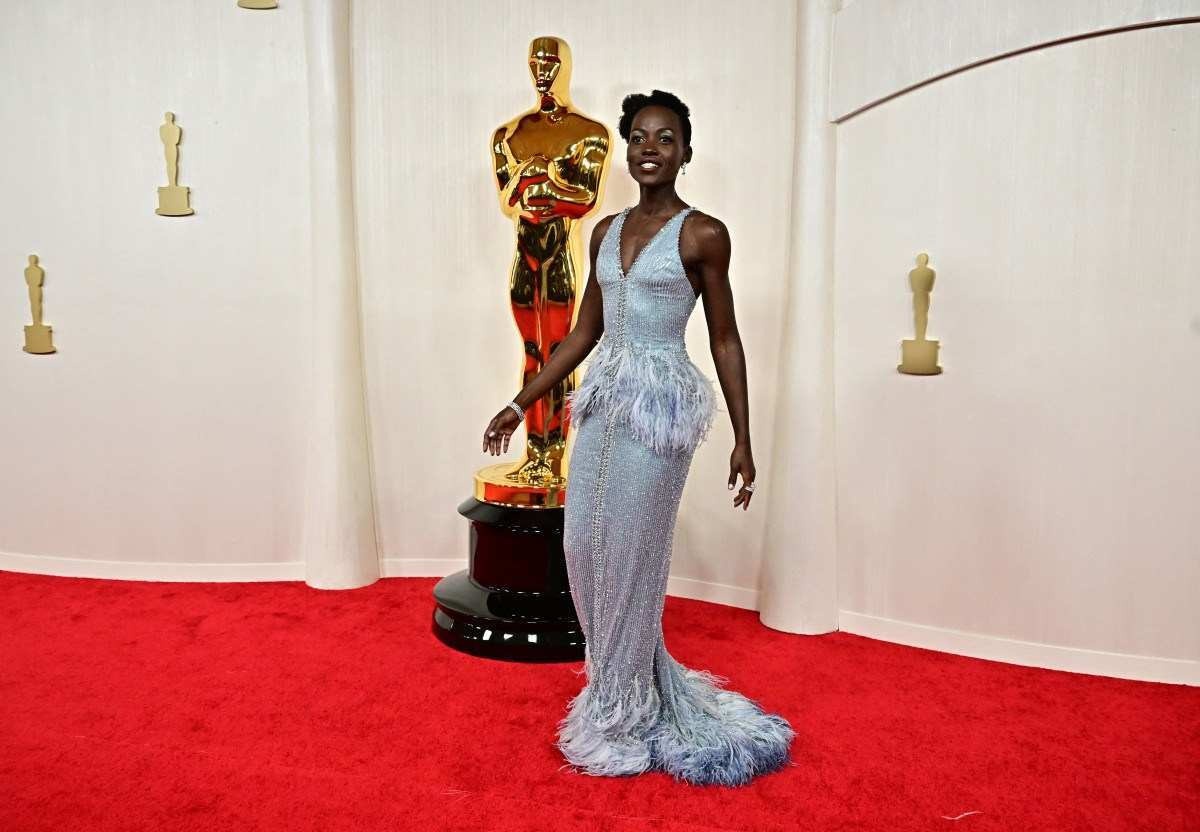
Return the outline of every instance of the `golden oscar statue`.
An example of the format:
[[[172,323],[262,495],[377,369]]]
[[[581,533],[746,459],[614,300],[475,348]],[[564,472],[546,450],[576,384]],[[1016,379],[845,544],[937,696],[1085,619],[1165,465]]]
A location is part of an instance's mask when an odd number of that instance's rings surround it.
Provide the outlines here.
[[[189,204],[189,187],[178,185],[178,165],[179,151],[178,146],[182,137],[182,129],[176,124],[173,112],[165,112],[164,122],[159,129],[159,136],[163,144],[168,180],[168,186],[158,188],[159,205],[155,213],[164,216],[187,216],[194,213]]]
[[[537,98],[536,105],[493,131],[491,150],[500,210],[515,223],[515,249],[508,280],[510,307],[521,339],[523,360],[520,375],[513,389],[520,390],[538,373],[575,322],[578,277],[584,257],[578,222],[600,205],[611,137],[606,126],[574,109],[569,94],[571,59],[569,45],[559,37],[536,37],[529,46],[528,63]],[[565,397],[576,386],[573,373],[525,412],[526,443],[522,460],[488,466],[476,473],[476,495],[479,499],[510,505],[561,507],[567,472],[563,463],[569,425],[563,420]]]
[[[444,577],[434,587],[433,633],[444,643],[460,651],[493,658],[523,661],[577,661],[583,658],[585,640],[571,599],[562,540],[567,475],[565,397],[576,386],[573,375],[526,409],[527,442],[522,459],[485,467],[476,473],[474,493],[457,508],[471,523],[467,569]],[[515,249],[508,280],[510,307],[523,345],[521,371],[513,390],[521,389],[537,374],[575,324],[577,283],[584,254],[578,231],[579,221],[600,205],[610,139],[608,128],[574,109],[568,93],[571,63],[569,46],[559,37],[536,37],[529,46],[528,64],[537,95],[536,105],[495,130],[490,145],[501,210],[515,222]]]
[[[50,354],[57,351],[52,341],[52,328],[43,323],[43,288],[45,271],[40,267],[38,254],[30,254],[28,258],[28,265],[24,272],[25,281],[27,285],[31,309],[32,325],[24,327],[25,338],[24,351],[33,354]]]
[[[935,282],[935,271],[928,266],[929,255],[921,252],[916,259],[917,267],[909,272],[910,286],[913,296],[915,339],[907,339],[902,342],[902,360],[898,367],[900,373],[919,375],[935,375],[941,373],[943,369],[937,363],[939,344],[938,340],[926,340],[926,334],[930,304],[930,296]]]

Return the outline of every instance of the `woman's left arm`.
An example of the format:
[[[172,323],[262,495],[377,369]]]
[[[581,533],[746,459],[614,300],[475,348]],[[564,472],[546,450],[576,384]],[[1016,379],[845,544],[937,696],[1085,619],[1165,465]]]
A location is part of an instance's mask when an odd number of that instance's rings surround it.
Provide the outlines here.
[[[742,485],[733,501],[734,507],[748,508],[752,495],[744,486],[754,482],[755,473],[749,429],[748,398],[745,357],[736,321],[728,270],[731,257],[731,243],[727,228],[721,220],[702,214],[690,229],[689,247],[694,253],[694,258],[689,258],[701,282],[701,292],[709,333],[711,351],[734,431],[735,443],[730,459],[728,489],[734,489],[739,473],[742,478]]]

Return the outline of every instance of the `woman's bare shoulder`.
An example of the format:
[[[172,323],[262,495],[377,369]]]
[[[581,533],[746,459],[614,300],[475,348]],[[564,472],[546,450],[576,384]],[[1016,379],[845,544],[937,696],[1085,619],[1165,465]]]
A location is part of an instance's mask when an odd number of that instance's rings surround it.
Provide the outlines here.
[[[694,208],[685,219],[684,226],[682,232],[688,239],[689,243],[703,249],[729,247],[729,235],[728,228],[722,220],[710,214]]]
[[[593,253],[598,251],[601,242],[606,234],[612,223],[619,214],[619,213],[608,215],[600,219],[595,225],[592,230],[589,247]]]
[[[603,233],[620,214],[619,212],[605,216],[599,220],[594,227],[593,234],[598,232]]]

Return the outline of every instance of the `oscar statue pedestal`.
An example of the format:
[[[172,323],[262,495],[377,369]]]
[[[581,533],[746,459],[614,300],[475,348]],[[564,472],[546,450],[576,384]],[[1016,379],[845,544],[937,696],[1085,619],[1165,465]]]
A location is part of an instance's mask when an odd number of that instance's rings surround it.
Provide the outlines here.
[[[434,587],[433,633],[444,643],[465,653],[492,658],[530,662],[583,660],[585,640],[571,599],[562,544],[563,507],[535,508],[489,503],[471,496],[458,507],[458,512],[470,520],[468,569],[442,578]]]
[[[195,213],[189,204],[189,188],[185,186],[167,186],[158,188],[159,206],[156,210],[157,215],[168,216],[186,216]]]
[[[939,346],[939,341],[933,340],[917,340],[907,339],[902,341],[902,360],[897,369],[902,373],[920,375],[934,375],[942,373],[942,369],[937,362]]]
[[[33,354],[50,354],[57,351],[52,342],[52,328],[47,325],[30,325],[24,327],[25,338],[24,351]]]

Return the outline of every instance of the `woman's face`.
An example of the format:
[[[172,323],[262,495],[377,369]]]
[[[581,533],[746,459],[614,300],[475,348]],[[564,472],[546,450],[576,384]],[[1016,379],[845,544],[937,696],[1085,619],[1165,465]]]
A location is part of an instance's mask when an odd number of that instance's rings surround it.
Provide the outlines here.
[[[690,153],[683,145],[681,119],[672,109],[653,104],[639,110],[633,119],[627,149],[627,164],[632,177],[640,184],[650,185],[674,180],[681,164],[689,159]]]

